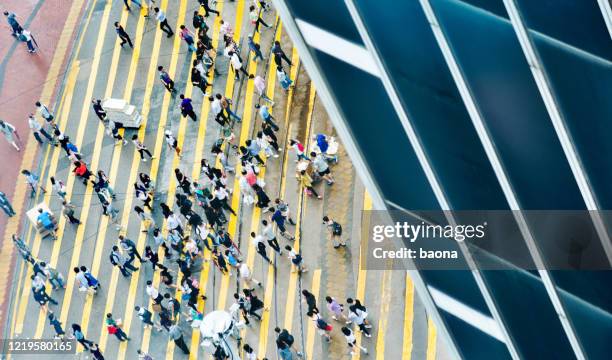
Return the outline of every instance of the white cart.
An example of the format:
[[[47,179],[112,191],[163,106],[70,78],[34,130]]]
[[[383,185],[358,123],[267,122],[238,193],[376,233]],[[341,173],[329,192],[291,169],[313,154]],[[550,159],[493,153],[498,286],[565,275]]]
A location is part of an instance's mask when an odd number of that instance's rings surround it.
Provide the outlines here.
[[[124,128],[139,128],[142,122],[142,117],[140,113],[136,110],[135,106],[129,104],[126,100],[120,99],[109,98],[102,101],[102,105],[103,109],[107,112],[109,117],[115,122],[122,123]]]

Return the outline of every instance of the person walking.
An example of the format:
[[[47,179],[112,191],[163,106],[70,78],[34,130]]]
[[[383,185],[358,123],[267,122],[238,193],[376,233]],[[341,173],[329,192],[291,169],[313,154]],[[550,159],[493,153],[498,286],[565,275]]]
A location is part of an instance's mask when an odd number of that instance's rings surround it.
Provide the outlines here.
[[[281,234],[281,235],[290,240],[293,241],[295,240],[295,237],[288,233],[286,228],[285,225],[286,218],[283,214],[282,210],[277,207],[275,210],[272,206],[269,210],[272,214],[270,220],[270,221],[275,223]]]
[[[133,262],[135,258],[139,258],[137,259],[142,263],[143,261],[141,256],[137,249],[136,245],[132,240],[127,238],[122,235],[119,235],[118,239],[122,250],[127,253],[129,258],[128,262],[131,263]]]
[[[297,252],[290,246],[286,244],[285,248],[288,252],[288,257],[289,259],[295,267],[295,269],[292,269],[292,273],[296,271],[300,272],[301,273],[307,272],[308,270],[303,264],[303,259],[301,255]]]
[[[64,339],[65,335],[65,332],[62,326],[61,322],[55,315],[52,311],[50,311],[47,317],[49,321],[49,323],[53,328],[55,332],[55,334],[54,338],[57,339]]]
[[[264,237],[260,235],[256,235],[255,231],[250,233],[252,243],[255,247],[258,254],[265,260],[269,263],[272,264],[271,260],[268,256],[266,252],[266,247],[263,241],[264,241]]]
[[[155,327],[158,331],[162,331],[162,327],[154,322],[152,318],[153,318],[153,313],[151,312],[147,309],[145,307],[135,306],[134,310],[135,310],[138,316],[143,323],[145,328],[150,327]]]
[[[52,126],[54,125],[54,116],[51,112],[46,105],[42,104],[39,100],[35,104],[37,111],[41,116],[47,123],[48,124]]]
[[[138,135],[134,134],[132,137],[132,141],[140,155],[141,161],[145,162],[147,161],[144,155],[145,153],[149,156],[151,160],[155,158],[146,146],[138,139]]]
[[[93,174],[92,173],[87,167],[86,163],[83,161],[75,161],[73,165],[76,167],[73,170],[74,174],[82,179],[84,185],[87,185],[87,182]]]
[[[7,21],[10,27],[12,32],[11,36],[17,37],[23,30],[22,26],[18,22],[16,14],[12,12],[6,11],[5,10],[3,14],[7,17]]]
[[[214,13],[218,16],[221,14],[216,10],[212,9],[209,4],[209,0],[198,0],[200,6],[204,8],[205,14],[205,15],[203,16],[208,17],[210,13]]]
[[[155,6],[154,11],[156,15],[156,19],[159,23],[159,28],[166,33],[168,38],[173,37],[174,33],[172,29],[168,23],[167,18],[165,12],[161,10],[157,7],[156,8]]]
[[[38,143],[42,145],[43,141],[41,135],[45,137],[50,144],[57,146],[50,134],[46,132],[42,125],[37,121],[33,114],[29,114],[28,119],[28,123],[29,127],[34,135],[34,136]]]
[[[62,203],[62,214],[68,219],[71,224],[75,224],[80,225],[81,221],[77,218],[75,216],[75,205],[74,205],[70,202],[66,200],[65,199]]]
[[[92,99],[92,107],[96,115],[101,121],[105,120],[107,116],[107,112],[103,109],[102,104],[100,99]]]
[[[239,278],[243,281],[244,281],[244,286],[248,288],[252,288],[255,285],[259,287],[262,287],[262,283],[254,278],[252,273],[248,266],[245,262],[238,262],[236,266],[238,269]]]
[[[336,299],[330,296],[326,296],[326,302],[327,308],[329,313],[332,314],[332,319],[339,321],[341,318],[343,321],[347,321],[347,318],[343,313],[344,308],[343,305],[338,303]]]
[[[259,32],[259,26],[260,24],[266,27],[267,28],[271,28],[271,26],[264,22],[264,21],[261,17],[261,13],[259,9],[258,9],[253,5],[252,4],[249,8],[249,18],[252,25],[253,23],[255,32]]]
[[[190,78],[193,86],[199,88],[202,92],[204,97],[208,97],[210,95],[206,91],[207,87],[212,84],[209,84],[206,76],[197,68],[200,63],[196,58],[193,63],[191,71],[191,76]]]
[[[40,262],[40,266],[42,269],[44,275],[48,279],[52,286],[53,290],[55,290],[66,287],[63,276],[56,269],[52,267],[48,264],[44,262]]]
[[[232,99],[230,99],[224,96],[223,95],[221,99],[220,99],[223,110],[225,111],[228,118],[234,118],[236,122],[241,122],[241,117],[237,115],[234,111],[231,110]]]
[[[73,335],[76,340],[86,349],[84,350],[89,350],[90,348],[94,343],[95,342],[86,339],[79,324],[73,323],[71,327],[72,327]]]
[[[185,117],[189,116],[194,122],[197,121],[197,117],[192,104],[192,99],[185,97],[185,95],[180,93],[179,97],[181,100],[180,106],[181,112],[184,118]]]
[[[152,356],[145,352],[140,349],[137,350],[138,358],[140,360],[154,360]]]
[[[11,237],[14,244],[17,248],[21,255],[23,259],[33,265],[35,265],[36,261],[32,255],[31,250],[25,243],[22,238],[21,238],[15,234],[14,233]]]
[[[119,267],[121,272],[124,277],[131,277],[131,271],[137,271],[138,269],[129,262],[127,257],[123,256],[120,252],[118,246],[114,245],[110,254],[109,258],[112,265]]]
[[[119,23],[120,22],[115,22],[114,24],[117,35],[121,40],[120,46],[123,48],[123,45],[127,42],[132,49],[133,45],[131,40],[128,34],[124,29]]]
[[[171,78],[169,74],[169,73],[164,70],[163,66],[158,66],[159,77],[161,81],[164,86],[170,93],[174,93],[176,91],[174,87],[174,82]]]
[[[130,339],[125,332],[121,329],[120,324],[117,323],[113,318],[111,313],[107,313],[106,315],[105,324],[106,324],[108,333],[111,334],[115,335],[120,342],[127,341],[131,340]]]
[[[291,60],[290,60],[281,47],[281,45],[279,41],[275,41],[271,49],[271,53],[273,54],[275,58],[275,62],[277,66],[281,66],[281,59],[286,61],[289,66],[293,65],[292,64]],[[276,61],[276,57],[278,57],[280,61]]]
[[[63,200],[65,200],[66,194],[67,194],[65,185],[61,180],[57,180],[54,176],[50,176],[50,180],[52,191],[55,191],[59,197]]]
[[[346,242],[342,238],[342,225],[337,222],[331,219],[326,215],[323,218],[323,223],[327,228],[330,234],[330,237],[332,241],[333,247],[337,249],[341,246],[346,247]]]
[[[247,71],[245,70],[243,62],[239,55],[234,51],[229,51],[228,56],[230,57],[230,61],[231,67],[234,72],[235,76],[235,80],[239,80],[239,72],[243,72],[248,79],[249,75]]]
[[[277,78],[283,90],[288,91],[293,85],[294,87],[293,82],[281,66],[277,66],[276,70]]]
[[[37,52],[38,49],[38,45],[35,39],[29,30],[23,29],[18,35],[18,39],[26,43],[27,48],[29,53],[33,53]]]
[[[44,193],[46,193],[46,190],[41,186],[43,185],[39,185],[39,176],[33,173],[28,170],[25,169],[21,171],[21,174],[25,176],[26,180],[26,182],[30,188],[31,190],[30,197],[34,197],[37,188],[41,188],[39,189]]]
[[[267,96],[265,90],[266,92],[266,84],[265,80],[262,76],[258,75],[257,76],[251,75],[250,74],[250,78],[254,80],[254,86],[260,99],[262,99],[270,103],[270,106],[274,106],[274,101]]]
[[[263,61],[265,60],[262,53],[260,45],[253,40],[253,35],[249,34],[248,37],[248,45],[251,52],[255,55],[253,59],[256,63],[259,58]]]
[[[271,125],[274,130],[274,131],[278,131],[279,129],[278,125],[276,123],[274,118],[271,114],[267,105],[264,105],[256,104],[254,109],[257,109],[259,114],[263,121]]]
[[[328,185],[332,185],[335,181],[331,174],[331,171],[328,163],[323,153],[319,153],[311,152],[310,154],[313,159],[312,165],[317,172],[317,174],[326,180]]]
[[[214,96],[209,96],[209,100],[211,103],[210,109],[214,116],[216,122],[220,124],[221,126],[225,126],[229,121],[223,110],[221,102],[222,97],[219,93]]]
[[[15,128],[12,124],[5,122],[2,120],[0,120],[0,131],[5,137],[6,141],[10,144],[18,151],[20,151],[20,146],[16,142],[20,140],[18,134]]]
[[[184,354],[189,355],[190,353],[189,349],[184,340],[182,329],[180,328],[178,324],[172,324],[174,325],[170,326],[169,332],[169,336],[174,342],[183,352]]]
[[[313,181],[309,174],[305,170],[301,170],[299,174],[299,181],[300,183],[306,191],[307,194],[311,194],[317,197],[317,199],[322,199],[322,198],[316,191],[313,186]]]
[[[93,343],[89,350],[92,355],[94,360],[103,360],[105,359],[99,348],[99,346],[97,343]]]
[[[146,292],[154,303],[155,304],[161,304],[162,299],[163,301],[163,296],[159,293],[158,289],[154,287],[152,282],[153,281],[149,280],[146,283]]]
[[[189,51],[192,52],[196,51],[196,48],[194,44],[195,43],[194,38],[194,34],[184,25],[180,25],[180,30],[179,35],[181,39],[183,39],[188,46]]]
[[[47,310],[47,303],[50,303],[57,306],[58,302],[47,294],[44,286],[43,286],[39,289],[32,288],[33,296],[35,301],[40,305],[41,309],[46,310]]]
[[[0,206],[6,214],[8,217],[12,217],[16,215],[16,213],[13,208],[12,205],[4,192],[0,192]]]
[[[331,335],[330,335],[332,328],[332,326],[327,323],[318,312],[314,312],[310,311],[308,313],[307,311],[307,316],[314,322],[315,326],[318,331],[319,334],[325,338],[327,342],[331,342]]]
[[[262,235],[266,240],[269,246],[281,256],[282,256],[282,253],[271,223],[268,223],[268,221],[264,219],[262,222],[263,227],[262,231]]]
[[[305,289],[303,289],[302,292],[302,297],[303,295],[302,301],[306,303],[308,307],[308,312],[320,313],[318,312],[320,312],[316,304],[316,297],[312,293]]]
[[[356,348],[363,352],[363,353],[367,355],[368,354],[368,350],[364,347],[357,343],[357,341],[352,330],[346,326],[343,326],[341,329],[346,341],[349,348],[349,354],[352,356],[356,355],[355,350],[354,352],[355,348]]]

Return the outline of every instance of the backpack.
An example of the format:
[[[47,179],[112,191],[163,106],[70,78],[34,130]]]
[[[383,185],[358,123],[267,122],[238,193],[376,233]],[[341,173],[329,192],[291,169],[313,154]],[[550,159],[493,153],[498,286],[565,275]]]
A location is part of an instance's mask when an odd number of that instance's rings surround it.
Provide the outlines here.
[[[328,327],[330,327],[330,325],[328,325],[326,321],[320,318],[316,320],[316,324],[318,328],[323,330],[327,330]]]
[[[342,231],[342,226],[338,223],[334,221],[332,225],[332,230],[334,235],[341,235]]]
[[[111,264],[115,266],[118,265],[117,261],[116,261],[113,253],[111,253],[109,259],[110,257],[110,260]]]

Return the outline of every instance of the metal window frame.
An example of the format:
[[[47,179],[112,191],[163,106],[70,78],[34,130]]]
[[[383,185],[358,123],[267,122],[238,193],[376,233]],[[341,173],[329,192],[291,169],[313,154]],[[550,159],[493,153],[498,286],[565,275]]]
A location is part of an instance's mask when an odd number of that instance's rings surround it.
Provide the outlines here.
[[[611,38],[612,40],[612,8],[610,4],[609,0],[598,0],[598,4],[603,17],[607,28]]]
[[[368,31],[354,0],[344,0],[352,19],[355,24],[366,47],[372,55],[378,67],[384,87],[397,115],[416,154],[422,168],[441,208],[449,224],[456,226],[457,222],[452,213],[452,206],[446,196],[416,132],[414,128],[394,83]],[[520,359],[517,349],[509,333],[490,292],[486,285],[482,275],[465,243],[458,241],[458,245],[462,252],[483,298],[500,329],[504,341],[512,358],[516,360]],[[482,331],[488,333],[476,324],[471,324]]]
[[[543,64],[515,0],[503,0],[507,12],[522,49],[548,113],[558,138],[587,208],[609,263],[612,264],[612,244],[608,235],[604,221],[598,212],[601,209],[579,156],[565,122],[552,86],[549,80]]]
[[[500,184],[510,208],[513,212],[516,221],[536,266],[543,283],[576,357],[580,360],[586,360],[582,347],[570,322],[565,309],[560,299],[555,285],[551,276],[544,266],[544,262],[516,195],[510,182],[495,146],[489,134],[479,109],[471,92],[444,32],[439,23],[429,0],[419,0],[448,66],[479,137]]]
[[[280,16],[287,31],[298,50],[301,59],[310,77],[316,85],[318,92],[332,122],[347,149],[356,170],[372,198],[374,209],[379,210],[388,210],[382,194],[357,145],[354,140],[346,119],[344,115],[338,106],[326,80],[319,70],[318,65],[307,44],[301,34],[293,16],[284,0],[272,0],[274,5]],[[437,330],[448,343],[448,349],[453,358],[461,358],[460,354],[442,318],[427,289],[425,282],[417,270],[408,270],[418,294],[423,302],[427,312],[437,326]]]

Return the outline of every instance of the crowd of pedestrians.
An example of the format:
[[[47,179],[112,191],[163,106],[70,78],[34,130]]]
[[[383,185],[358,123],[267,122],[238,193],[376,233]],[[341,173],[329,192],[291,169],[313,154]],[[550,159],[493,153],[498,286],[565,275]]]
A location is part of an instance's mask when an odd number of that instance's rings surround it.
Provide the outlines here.
[[[219,135],[211,150],[212,161],[201,159],[199,180],[192,179],[178,168],[174,169],[176,189],[175,199],[156,202],[156,183],[147,172],[141,172],[133,184],[134,216],[139,219],[149,241],[142,254],[134,240],[123,234],[115,192],[107,175],[102,170],[92,169],[69,137],[57,125],[52,109],[37,101],[35,105],[39,119],[33,112],[27,120],[34,138],[40,145],[60,146],[71,164],[73,175],[87,187],[91,186],[100,203],[103,215],[107,216],[118,232],[117,241],[108,254],[108,262],[127,279],[149,264],[154,274],[159,272],[160,285],[155,285],[151,275],[146,281],[145,291],[150,302],[136,305],[133,310],[144,326],[166,334],[184,354],[190,354],[189,341],[185,340],[184,323],[196,328],[204,316],[202,301],[207,299],[195,275],[204,262],[210,261],[219,273],[235,276],[241,287],[233,296],[234,301],[227,310],[239,326],[251,326],[253,319],[259,321],[268,309],[260,298],[262,282],[254,277],[239,246],[226,227],[231,216],[238,216],[239,209],[232,207],[232,178],[237,176],[242,207],[258,207],[263,214],[259,231],[249,232],[250,245],[266,264],[279,267],[284,253],[289,261],[285,265],[301,275],[308,271],[301,252],[293,247],[297,223],[292,218],[290,204],[282,197],[272,196],[261,175],[268,162],[276,160],[283,151],[293,150],[296,154],[297,181],[306,196],[322,198],[318,184],[323,179],[329,187],[335,183],[329,165],[339,160],[328,148],[333,140],[322,133],[314,136],[312,149],[307,149],[298,139],[290,139],[283,149],[279,143],[279,126],[272,114],[273,100],[266,95],[265,77],[247,72],[248,61],[274,61],[277,79],[284,90],[289,90],[295,84],[284,68],[293,64],[277,40],[272,43],[268,59],[253,34],[271,26],[264,18],[271,7],[266,0],[256,0],[248,9],[253,32],[247,36],[248,53],[244,54],[233,36],[231,25],[221,19],[221,48],[217,51],[209,33],[208,17],[221,15],[208,0],[198,0],[201,9],[194,12],[191,31],[185,24],[175,30],[169,24],[165,13],[151,0],[145,2],[124,0],[126,10],[131,11],[130,5],[147,6],[147,16],[154,17],[168,38],[177,33],[195,59],[191,64],[190,80],[210,102],[210,113],[219,126]],[[32,269],[32,292],[34,300],[47,312],[47,318],[57,338],[72,337],[96,359],[105,359],[98,344],[87,338],[79,324],[72,323],[68,334],[50,306],[59,304],[45,289],[47,280],[56,292],[66,287],[64,276],[43,260],[36,258],[23,240],[14,234],[13,241],[21,257]],[[331,342],[334,328],[345,337],[351,355],[356,350],[367,353],[367,349],[356,341],[354,330],[370,336],[367,310],[358,299],[346,299],[346,307],[330,296],[326,298],[328,316],[339,325],[328,320],[317,306],[316,296],[304,289],[300,295],[307,308],[305,314],[323,338]],[[260,100],[254,107],[262,123],[243,144],[235,144],[234,126],[243,119],[237,114],[236,102],[220,93],[213,94],[210,78],[218,55],[225,56],[236,80],[252,81]],[[76,206],[70,202],[65,183],[50,175],[51,192],[59,198],[63,215],[68,223],[80,226]],[[113,120],[103,108],[101,100],[92,99],[92,110],[119,146],[129,144],[120,131],[124,125]],[[74,266],[73,271],[78,290],[88,296],[96,296],[103,286],[86,266]],[[284,360],[303,356],[289,330],[277,328],[275,341],[279,356]],[[341,224],[326,215],[322,220],[334,248],[347,247]],[[120,320],[108,312],[103,319],[107,332],[121,342],[131,341]],[[182,160],[183,155],[178,137],[170,129],[162,129],[169,154]],[[181,115],[196,123],[199,119],[191,99],[184,94],[178,94]],[[12,124],[0,120],[0,129],[11,146],[20,151],[20,138]],[[135,133],[129,137],[142,162],[156,158],[141,139]],[[161,63],[157,68],[162,85],[174,97],[178,92],[177,85]],[[45,191],[34,171],[22,170],[32,196]],[[135,47],[130,35],[119,22],[114,22],[114,29],[122,47],[126,44]],[[15,37],[25,33],[14,14],[4,12]],[[7,216],[14,216],[15,212],[7,196],[0,191],[0,205]],[[248,342],[241,349],[245,359],[257,359],[255,350]],[[215,360],[230,358],[222,346],[214,351]],[[138,349],[138,359],[153,359],[150,355]],[[210,260],[204,256],[205,251],[210,252]]]

